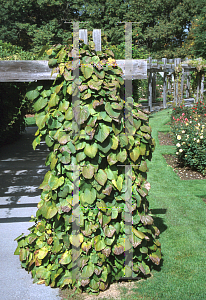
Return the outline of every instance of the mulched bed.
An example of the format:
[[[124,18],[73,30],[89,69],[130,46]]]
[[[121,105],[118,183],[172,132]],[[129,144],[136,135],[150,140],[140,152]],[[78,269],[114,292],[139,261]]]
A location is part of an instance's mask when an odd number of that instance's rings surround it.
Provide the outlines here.
[[[194,170],[191,170],[191,168],[183,166],[179,163],[177,157],[174,155],[170,155],[166,154],[162,156],[165,158],[165,159],[168,165],[172,167],[175,173],[183,180],[189,180],[198,179],[198,180],[202,179],[206,179],[206,176],[204,176],[200,173]],[[158,133],[158,137],[160,145],[167,145],[174,146],[174,144],[171,136],[170,133],[166,133],[160,132]]]

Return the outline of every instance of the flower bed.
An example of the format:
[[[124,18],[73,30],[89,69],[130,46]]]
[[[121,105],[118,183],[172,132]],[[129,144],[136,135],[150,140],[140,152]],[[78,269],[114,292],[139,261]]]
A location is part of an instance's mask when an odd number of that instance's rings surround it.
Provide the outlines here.
[[[173,134],[173,138],[176,145],[176,154],[178,158],[177,160],[186,166],[192,167],[191,168],[200,172],[204,175],[206,174],[206,130],[205,126],[206,116],[206,104],[200,100],[199,102],[192,107],[193,108],[184,107],[184,105],[173,109],[171,117],[172,119],[172,123],[171,130]]]

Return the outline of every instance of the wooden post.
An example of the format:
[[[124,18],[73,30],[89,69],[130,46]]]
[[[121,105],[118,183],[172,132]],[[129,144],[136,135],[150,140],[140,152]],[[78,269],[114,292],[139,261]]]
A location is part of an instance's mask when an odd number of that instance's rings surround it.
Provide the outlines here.
[[[93,29],[93,40],[95,44],[95,50],[97,51],[101,51],[101,29]]]
[[[201,83],[201,100],[203,100],[204,90],[204,73],[202,74]]]
[[[189,98],[190,96],[190,74],[188,71],[186,74],[187,78],[186,89],[186,98]]]
[[[150,111],[152,111],[152,72],[150,72],[152,71],[148,72],[148,103]],[[153,58],[149,57],[149,65],[151,69],[151,65],[152,59]]]
[[[184,68],[183,71],[181,78],[181,97],[180,101],[182,102],[184,100],[183,95],[184,97]]]
[[[201,86],[201,74],[202,76],[201,72],[198,72],[197,77],[197,91],[195,104],[196,103],[199,101],[199,97]]]
[[[82,39],[86,45],[87,43],[88,45],[88,42],[87,29],[80,29],[79,32],[79,39]]]
[[[155,102],[156,98],[156,74],[154,71],[152,74],[152,102]]]
[[[175,89],[173,90],[174,96],[174,100],[176,106],[177,104],[177,97],[176,82],[176,77],[177,77],[175,73],[175,70],[174,73],[174,84],[173,88]],[[174,62],[174,69],[177,65],[177,60],[175,57]]]
[[[166,108],[167,107],[166,103],[167,91],[167,72],[164,72],[163,83],[163,108]],[[162,58],[162,60],[164,64],[164,69],[166,69],[167,58],[166,60],[166,58]]]
[[[168,76],[167,83],[167,89],[169,96],[171,93],[171,83],[170,76],[168,73],[168,75],[167,78]]]

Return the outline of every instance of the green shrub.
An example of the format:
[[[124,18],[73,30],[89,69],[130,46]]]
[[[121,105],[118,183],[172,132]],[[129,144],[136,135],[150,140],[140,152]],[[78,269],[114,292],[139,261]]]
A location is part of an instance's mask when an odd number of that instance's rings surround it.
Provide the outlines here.
[[[0,114],[0,147],[4,144],[12,142],[18,138],[20,133],[25,130],[25,124],[24,117],[26,113],[27,107],[27,102],[24,97],[26,92],[26,84],[22,83],[14,84],[16,83],[0,83],[1,94],[0,97],[0,103],[1,107]]]
[[[139,110],[139,105],[131,106],[133,117],[129,111],[124,122],[124,102],[120,97],[120,88],[124,83],[121,69],[117,67],[112,51],[96,52],[94,48],[94,43],[90,41],[88,46],[80,42],[80,77],[76,78],[72,74],[74,49],[70,46],[63,46],[59,45],[47,51],[50,56],[49,65],[60,72],[55,82],[31,88],[27,93],[27,97],[35,102],[36,118],[38,129],[33,145],[34,149],[44,138],[50,150],[46,163],[50,168],[40,186],[42,192],[36,216],[31,219],[36,223],[30,228],[30,234],[26,236],[22,235],[17,238],[18,244],[15,254],[19,254],[22,267],[31,272],[35,282],[61,288],[66,287],[97,294],[124,275],[135,277],[139,274],[143,276],[150,274],[150,268],[153,263],[159,265],[161,258],[161,245],[157,238],[159,231],[153,223],[153,219],[149,214],[147,197],[150,186],[146,180],[148,171],[146,160],[151,159],[154,148],[154,141],[151,136],[151,128],[148,123],[148,116]],[[133,265],[125,265],[124,252],[128,253],[133,249]],[[130,222],[131,212],[133,217],[132,234],[123,222]],[[124,126],[126,122],[132,134],[126,136]],[[79,95],[78,105],[72,103],[72,96]],[[125,171],[125,165],[132,165],[132,171]],[[74,171],[76,167],[80,169],[77,176]],[[132,205],[130,201],[130,186],[132,193]],[[78,191],[79,199],[76,195],[74,190]],[[126,99],[131,102],[132,98]],[[77,63],[75,68],[79,68]]]
[[[179,162],[183,164],[184,166],[188,166],[195,170],[200,171],[204,176],[206,173],[206,157],[205,153],[206,145],[206,133],[205,124],[206,118],[205,109],[205,105],[203,102],[199,102],[191,108],[186,108],[182,106],[173,109],[172,118],[172,125],[171,129],[173,133],[174,141],[176,145],[176,153]]]
[[[37,59],[37,55],[36,57],[32,52],[26,51],[23,50],[22,47],[14,45],[10,44],[12,43],[3,42],[1,39],[0,42],[0,60],[33,60]]]

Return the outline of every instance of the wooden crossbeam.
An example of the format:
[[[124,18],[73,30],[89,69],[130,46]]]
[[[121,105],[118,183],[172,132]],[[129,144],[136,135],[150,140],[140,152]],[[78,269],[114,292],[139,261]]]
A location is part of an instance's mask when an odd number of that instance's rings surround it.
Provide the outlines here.
[[[48,63],[49,62],[45,60],[37,61],[0,61],[0,82],[30,82],[38,80],[54,80],[58,74],[56,73],[51,76],[52,68],[49,68]],[[131,68],[131,72],[125,77],[125,64],[126,64],[125,60],[117,60],[117,65],[122,69],[124,74],[122,77],[124,80],[126,79],[130,80],[135,79],[147,79],[147,64],[146,60],[130,60],[130,66],[133,62],[133,68]]]

